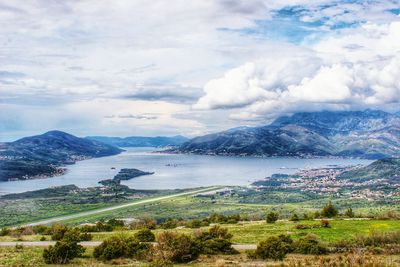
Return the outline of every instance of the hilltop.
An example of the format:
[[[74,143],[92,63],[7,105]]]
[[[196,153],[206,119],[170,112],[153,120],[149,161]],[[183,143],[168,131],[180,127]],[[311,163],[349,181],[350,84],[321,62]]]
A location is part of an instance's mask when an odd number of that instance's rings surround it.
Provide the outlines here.
[[[16,180],[52,176],[62,174],[65,170],[59,167],[69,164],[73,164],[77,161],[91,158],[107,156],[119,154],[122,150],[113,146],[96,141],[77,137],[67,133],[59,131],[50,131],[40,135],[22,138],[16,141],[2,144],[2,148],[0,152],[0,181]]]
[[[355,181],[366,181],[376,179],[385,179],[391,181],[391,183],[400,183],[400,158],[387,158],[379,160],[374,162],[367,166],[362,167],[343,173],[338,177],[344,179],[349,179]]]

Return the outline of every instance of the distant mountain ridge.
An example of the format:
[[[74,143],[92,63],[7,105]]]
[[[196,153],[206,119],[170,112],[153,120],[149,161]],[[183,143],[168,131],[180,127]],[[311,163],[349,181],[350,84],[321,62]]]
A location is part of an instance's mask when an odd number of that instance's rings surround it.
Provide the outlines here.
[[[118,137],[96,136],[89,136],[85,138],[92,140],[98,141],[115,146],[122,147],[158,147],[175,146],[179,146],[190,139],[180,135],[176,136],[168,137],[163,136],[151,137],[134,136],[128,137]]]
[[[381,158],[389,156],[400,156],[400,115],[377,110],[366,110],[364,111],[338,111],[304,112],[278,118],[270,125],[258,127],[238,128],[194,138],[183,144],[173,152],[203,154],[257,156],[294,156],[298,157],[321,156],[340,156],[370,158]]]
[[[77,137],[67,133],[59,131],[50,131],[41,135],[26,137],[13,142],[3,143],[0,149],[0,181],[16,180],[21,179],[28,179],[38,177],[59,175],[63,173],[62,165],[72,164],[77,161],[89,158],[108,156],[118,154],[123,151],[119,148],[96,141]]]
[[[366,181],[376,179],[388,179],[392,184],[397,183],[395,184],[400,184],[400,158],[386,158],[375,161],[369,165],[358,168],[357,169],[342,173],[338,178],[349,179],[355,181]]]

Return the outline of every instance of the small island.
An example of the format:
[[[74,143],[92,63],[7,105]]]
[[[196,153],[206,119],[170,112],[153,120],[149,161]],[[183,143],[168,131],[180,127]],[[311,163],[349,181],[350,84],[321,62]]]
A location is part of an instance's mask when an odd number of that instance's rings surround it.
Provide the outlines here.
[[[151,175],[155,173],[153,172],[147,172],[143,171],[133,168],[123,168],[125,169],[121,169],[117,175],[115,175],[113,179],[108,179],[99,181],[99,183],[105,186],[115,185],[116,184],[120,184],[120,181],[123,180],[129,180],[140,176],[147,175]]]

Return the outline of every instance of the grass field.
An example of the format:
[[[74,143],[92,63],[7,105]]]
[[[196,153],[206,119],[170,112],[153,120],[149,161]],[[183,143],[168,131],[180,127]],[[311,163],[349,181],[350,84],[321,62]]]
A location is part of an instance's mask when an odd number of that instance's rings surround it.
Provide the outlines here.
[[[311,225],[320,226],[320,221],[302,221],[297,223],[289,221],[279,221],[273,224],[268,224],[264,221],[256,222],[247,222],[236,224],[226,224],[222,226],[228,228],[229,232],[233,234],[232,242],[240,244],[256,244],[260,241],[270,236],[282,234],[289,234],[294,238],[298,238],[311,233],[318,235],[320,240],[329,243],[349,239],[358,235],[363,235],[372,232],[383,232],[400,231],[400,221],[396,220],[331,220],[329,229],[321,227],[310,229],[296,229],[296,224]],[[133,230],[93,233],[93,241],[101,241],[110,236],[119,234],[126,235],[132,235],[137,231]],[[0,241],[40,241],[41,235],[29,235],[16,238],[8,236],[0,237]],[[194,229],[185,228],[174,231],[184,232],[189,234],[193,233],[199,229]],[[156,234],[165,230],[158,229],[153,231]],[[50,240],[50,236],[46,236],[46,240]],[[206,226],[200,229],[208,229]]]
[[[285,260],[276,262],[270,261],[249,260],[243,252],[237,255],[228,255],[202,256],[194,262],[187,264],[175,264],[180,267],[189,266],[198,267],[202,266],[206,267],[251,266],[285,266],[289,267],[308,266],[318,267],[323,266],[351,266],[355,267],[359,266],[390,267],[400,266],[400,255],[382,255],[360,254],[334,254],[322,256],[301,255],[295,254],[289,254]],[[0,266],[19,266],[30,267],[57,266],[55,265],[46,265],[42,258],[42,254],[43,248],[39,248],[25,247],[21,249],[17,249],[13,247],[0,248]],[[85,253],[84,257],[75,259],[66,266],[73,267],[88,267],[135,266],[140,267],[148,266],[148,263],[135,261],[130,259],[119,259],[104,263],[96,260],[91,256],[94,249],[88,248]]]

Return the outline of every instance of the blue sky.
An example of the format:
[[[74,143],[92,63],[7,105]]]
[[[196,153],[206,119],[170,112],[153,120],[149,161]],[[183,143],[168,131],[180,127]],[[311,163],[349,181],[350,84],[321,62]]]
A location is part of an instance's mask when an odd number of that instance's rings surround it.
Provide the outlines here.
[[[170,1],[87,0],[79,1],[0,1],[0,142],[53,129],[64,130],[81,136],[90,135],[170,135],[181,134],[193,136],[238,126],[266,124],[278,116],[299,111],[332,110],[355,110],[369,108],[380,108],[391,112],[399,110],[400,92],[400,0],[370,1],[284,0],[280,1],[260,0],[237,1],[233,0],[193,1],[174,0]]]

